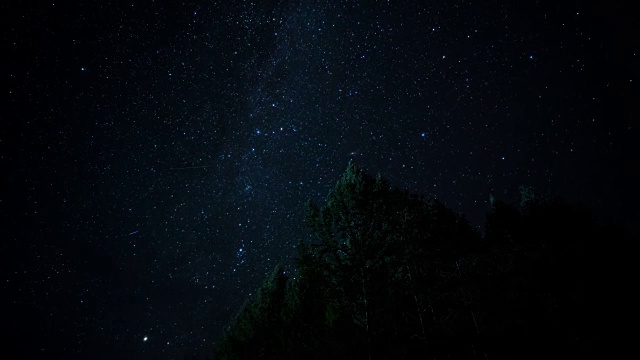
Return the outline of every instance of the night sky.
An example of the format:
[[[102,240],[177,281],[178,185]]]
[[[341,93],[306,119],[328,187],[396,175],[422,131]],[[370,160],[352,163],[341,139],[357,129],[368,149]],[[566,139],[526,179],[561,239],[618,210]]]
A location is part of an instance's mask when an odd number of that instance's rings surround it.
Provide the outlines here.
[[[310,238],[303,222],[306,200],[322,201],[351,160],[372,174],[380,173],[396,186],[442,201],[482,231],[490,195],[515,203],[521,184],[589,206],[600,218],[613,220],[634,231],[640,229],[638,151],[640,108],[640,17],[630,4],[604,2],[508,1],[286,1],[148,2],[7,2],[2,3],[2,97],[0,117],[1,323],[12,335],[3,339],[29,358],[176,358],[209,351],[222,334],[225,324],[277,263],[291,264],[298,241]]]

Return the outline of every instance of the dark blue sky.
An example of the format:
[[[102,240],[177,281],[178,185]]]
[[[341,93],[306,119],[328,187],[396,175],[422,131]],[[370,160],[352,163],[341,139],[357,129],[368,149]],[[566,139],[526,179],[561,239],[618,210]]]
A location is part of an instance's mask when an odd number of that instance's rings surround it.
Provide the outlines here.
[[[303,223],[305,201],[322,200],[351,160],[373,173],[381,173],[395,185],[438,200],[465,216],[481,231],[490,194],[514,202],[521,184],[588,205],[598,214],[638,229],[637,157],[640,50],[636,14],[626,4],[615,8],[603,2],[557,2],[376,1],[299,1],[191,3],[82,1],[71,4],[3,4],[0,8],[9,20],[2,25],[3,101],[0,129],[2,171],[3,277],[5,324],[14,334],[16,347],[30,357],[63,355],[70,358],[176,358],[211,348],[226,323],[277,262],[290,263],[298,241],[308,236]]]

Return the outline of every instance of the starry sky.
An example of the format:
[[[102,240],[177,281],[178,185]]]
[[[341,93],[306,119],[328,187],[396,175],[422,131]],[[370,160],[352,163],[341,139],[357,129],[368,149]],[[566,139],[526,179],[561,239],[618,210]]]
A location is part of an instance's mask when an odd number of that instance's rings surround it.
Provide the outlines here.
[[[637,166],[640,110],[640,45],[638,13],[630,4],[599,1],[397,1],[281,1],[139,1],[11,2],[2,4],[2,106],[0,121],[2,323],[12,334],[9,340],[26,357],[113,358],[178,358],[211,350],[227,322],[277,263],[291,264],[298,241],[310,238],[303,222],[305,201],[323,199],[350,161],[387,178],[395,185],[441,201],[482,230],[490,194],[508,201],[516,201],[521,184],[583,204],[636,232],[640,221]]]

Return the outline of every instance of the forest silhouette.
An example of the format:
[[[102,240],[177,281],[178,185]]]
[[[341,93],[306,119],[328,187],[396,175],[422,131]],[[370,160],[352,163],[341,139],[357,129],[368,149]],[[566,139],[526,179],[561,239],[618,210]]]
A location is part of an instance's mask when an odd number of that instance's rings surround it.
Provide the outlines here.
[[[525,187],[521,188],[521,203],[515,206],[492,198],[483,236],[462,217],[434,199],[426,199],[392,187],[380,176],[372,177],[351,162],[322,206],[309,202],[305,221],[315,240],[298,244],[295,270],[286,272],[283,266],[276,267],[253,297],[248,299],[226,328],[224,336],[213,355],[220,359],[463,359],[591,357],[597,353],[606,329],[610,271],[614,267],[608,252],[616,243],[627,241],[630,235],[617,226],[600,224],[587,209],[556,199],[548,199]]]

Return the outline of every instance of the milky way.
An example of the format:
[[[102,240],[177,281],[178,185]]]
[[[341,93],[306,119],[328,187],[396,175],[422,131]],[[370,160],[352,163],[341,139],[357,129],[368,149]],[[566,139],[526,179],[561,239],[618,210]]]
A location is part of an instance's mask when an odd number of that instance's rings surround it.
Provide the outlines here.
[[[12,18],[2,39],[10,61],[3,82],[9,105],[2,118],[3,169],[11,196],[2,195],[2,213],[8,224],[6,293],[14,294],[3,307],[15,315],[9,322],[26,344],[21,349],[32,355],[68,354],[72,357],[180,358],[184,354],[210,351],[227,322],[276,264],[291,266],[297,242],[308,239],[303,220],[306,200],[322,201],[350,160],[402,188],[442,201],[481,230],[490,195],[515,202],[521,184],[584,203],[631,224],[638,218],[631,186],[632,140],[636,139],[638,88],[638,42],[629,19],[603,5],[564,5],[535,1],[518,4],[451,2],[407,2],[297,1],[158,4],[79,2],[73,5],[3,5]]]

